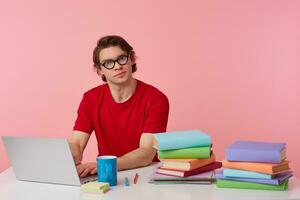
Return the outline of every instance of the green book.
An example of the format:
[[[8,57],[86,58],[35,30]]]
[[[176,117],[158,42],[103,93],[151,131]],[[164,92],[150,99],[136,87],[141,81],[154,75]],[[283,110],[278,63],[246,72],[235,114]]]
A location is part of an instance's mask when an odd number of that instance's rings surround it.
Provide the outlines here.
[[[231,180],[217,179],[216,185],[220,188],[233,188],[244,189],[248,189],[267,190],[274,190],[283,191],[287,190],[288,186],[288,181],[286,181],[279,185],[275,185],[265,184],[255,183],[247,182],[235,181]]]
[[[211,154],[211,146],[207,146],[203,147],[199,147],[187,148],[171,150],[159,150],[158,152],[158,156],[160,159],[167,158],[210,158]]]

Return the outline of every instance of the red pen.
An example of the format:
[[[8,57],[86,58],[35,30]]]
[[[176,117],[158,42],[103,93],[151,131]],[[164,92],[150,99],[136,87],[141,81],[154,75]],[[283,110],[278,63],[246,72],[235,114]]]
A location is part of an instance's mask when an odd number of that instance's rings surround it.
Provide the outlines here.
[[[133,181],[135,185],[137,183],[138,179],[138,173],[136,173],[134,177],[134,181]]]

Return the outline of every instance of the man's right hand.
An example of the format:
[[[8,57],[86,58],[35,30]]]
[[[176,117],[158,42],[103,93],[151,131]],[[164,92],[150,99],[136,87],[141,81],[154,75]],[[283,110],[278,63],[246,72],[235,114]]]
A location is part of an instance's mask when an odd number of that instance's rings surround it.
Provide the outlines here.
[[[75,164],[75,165],[79,165],[81,163],[82,159],[82,153],[81,151],[80,144],[76,142],[69,141],[70,150],[71,150]]]

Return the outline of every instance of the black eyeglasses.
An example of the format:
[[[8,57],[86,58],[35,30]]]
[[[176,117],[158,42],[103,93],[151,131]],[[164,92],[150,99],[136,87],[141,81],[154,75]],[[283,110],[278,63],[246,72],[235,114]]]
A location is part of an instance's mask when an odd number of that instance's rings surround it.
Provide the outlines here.
[[[105,61],[101,62],[101,65],[107,69],[113,69],[115,65],[115,61],[116,62],[120,65],[125,65],[128,61],[128,55],[120,55],[117,59],[114,60],[112,59],[103,60]]]

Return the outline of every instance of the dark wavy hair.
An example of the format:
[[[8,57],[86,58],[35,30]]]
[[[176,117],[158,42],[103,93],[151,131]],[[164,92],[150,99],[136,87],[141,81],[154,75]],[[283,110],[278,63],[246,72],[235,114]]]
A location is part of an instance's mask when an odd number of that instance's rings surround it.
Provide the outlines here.
[[[107,48],[113,46],[117,46],[119,47],[131,57],[129,58],[135,61],[136,57],[135,53],[132,46],[124,39],[122,37],[115,35],[109,35],[101,38],[97,41],[97,45],[94,49],[93,54],[93,60],[94,66],[96,69],[100,69],[101,67],[100,58],[100,51],[105,48]],[[136,64],[133,64],[132,67],[132,73],[133,73],[138,70]],[[101,77],[104,82],[106,82],[107,81],[105,76],[103,74]]]

